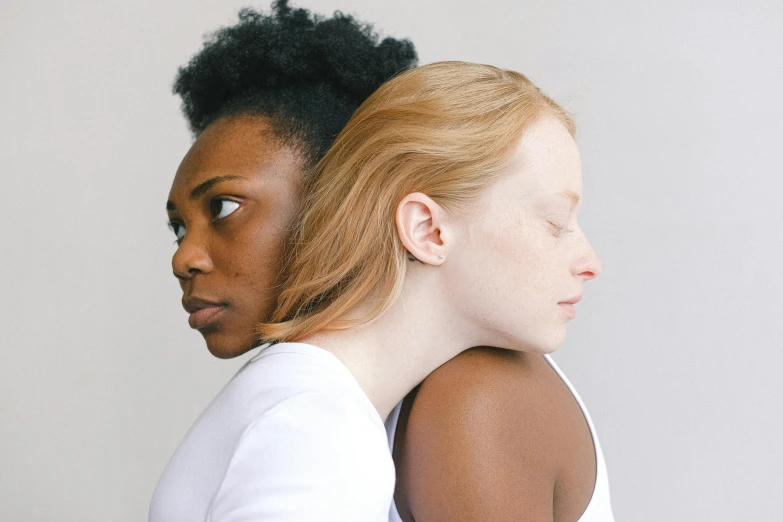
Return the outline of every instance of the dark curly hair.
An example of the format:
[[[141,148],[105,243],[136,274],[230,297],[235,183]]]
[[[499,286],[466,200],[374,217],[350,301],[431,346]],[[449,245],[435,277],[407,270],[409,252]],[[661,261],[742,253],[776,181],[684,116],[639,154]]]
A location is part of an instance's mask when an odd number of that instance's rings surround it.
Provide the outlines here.
[[[276,0],[269,15],[247,8],[240,10],[238,24],[217,30],[206,40],[202,49],[178,73],[172,90],[182,98],[182,109],[196,137],[210,124],[221,117],[246,114],[263,116],[269,119],[277,138],[301,151],[306,164],[311,165],[320,160],[357,107],[383,83],[398,73],[416,66],[417,56],[411,41],[386,38],[380,41],[372,27],[338,11],[330,18],[313,15],[306,9],[289,7],[288,0]]]

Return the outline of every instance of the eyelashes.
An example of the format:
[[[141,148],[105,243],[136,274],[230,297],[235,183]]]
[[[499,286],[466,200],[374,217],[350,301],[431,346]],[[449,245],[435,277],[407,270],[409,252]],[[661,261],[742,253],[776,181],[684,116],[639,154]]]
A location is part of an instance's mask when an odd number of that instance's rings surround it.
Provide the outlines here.
[[[553,234],[556,237],[560,237],[564,233],[571,233],[576,230],[572,228],[567,228],[566,226],[562,226],[552,221],[547,220],[548,225],[549,224]]]
[[[240,206],[240,202],[235,201],[224,197],[215,197],[209,200],[208,207],[212,222],[224,219],[234,213]],[[167,224],[168,228],[175,234],[176,238],[175,243],[180,244],[184,238],[186,233],[186,228],[184,224],[178,221],[170,220]]]
[[[213,220],[223,219],[231,214],[239,208],[240,204],[233,200],[218,197],[211,199],[209,204],[210,212],[213,217]]]
[[[174,221],[169,221],[167,224],[168,228],[175,234],[176,238],[175,243],[179,244],[185,236],[186,229],[184,225],[178,222]]]

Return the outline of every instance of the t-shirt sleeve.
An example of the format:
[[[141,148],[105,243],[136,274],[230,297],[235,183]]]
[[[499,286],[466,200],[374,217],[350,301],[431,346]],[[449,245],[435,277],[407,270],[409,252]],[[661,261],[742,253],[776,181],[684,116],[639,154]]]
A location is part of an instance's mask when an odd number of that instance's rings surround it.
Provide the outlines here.
[[[288,398],[271,409],[249,426],[241,437],[207,517],[207,522],[386,522],[394,488],[394,471],[382,427],[353,402],[340,396],[307,392]]]

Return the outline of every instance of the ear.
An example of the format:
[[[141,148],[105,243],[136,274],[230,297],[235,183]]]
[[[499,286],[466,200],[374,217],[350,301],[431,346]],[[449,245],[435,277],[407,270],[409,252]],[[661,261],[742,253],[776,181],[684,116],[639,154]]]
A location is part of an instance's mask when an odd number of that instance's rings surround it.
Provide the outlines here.
[[[437,266],[444,262],[448,245],[445,240],[448,235],[445,228],[448,214],[440,205],[424,194],[418,192],[409,194],[402,199],[397,208],[395,218],[397,233],[402,243],[409,253],[422,263]]]

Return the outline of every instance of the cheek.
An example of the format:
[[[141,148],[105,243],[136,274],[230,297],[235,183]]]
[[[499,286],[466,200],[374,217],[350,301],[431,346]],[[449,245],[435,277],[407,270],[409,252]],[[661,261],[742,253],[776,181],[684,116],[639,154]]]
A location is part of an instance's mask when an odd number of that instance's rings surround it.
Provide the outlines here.
[[[272,223],[256,220],[245,224],[242,228],[222,237],[213,256],[223,275],[232,285],[231,291],[235,296],[244,295],[254,300],[264,300],[269,298],[268,294],[279,274],[286,232]]]
[[[243,251],[239,259],[235,260],[238,272],[253,286],[266,283],[277,278],[282,261],[285,238],[285,232],[269,226],[266,224],[261,226],[252,234],[243,239]]]
[[[475,240],[474,249],[478,263],[471,268],[476,273],[485,274],[478,282],[487,292],[493,292],[495,300],[499,305],[521,312],[537,313],[556,293],[556,275],[560,270],[555,249],[556,239],[539,223],[532,219],[519,216],[503,221],[495,220],[491,227],[484,225],[474,233]]]
[[[519,216],[514,219],[496,220],[489,227],[485,225],[478,235],[479,239],[478,251],[485,258],[486,268],[498,273],[501,278],[508,278],[510,283],[521,283],[535,280],[534,275],[541,270],[543,265],[542,260],[544,256],[541,238],[537,237],[535,224]]]
[[[233,309],[230,324],[226,324],[227,331],[252,332],[255,324],[266,318],[273,312],[277,297],[277,279],[279,272],[279,261],[281,253],[276,245],[272,244],[268,236],[258,234],[227,241],[221,253],[223,269],[221,271],[223,275],[220,279],[224,285],[224,291]]]
[[[514,289],[510,296],[511,306],[521,310],[527,310],[531,312],[538,310],[551,292],[551,279],[549,275],[551,268],[548,257],[540,241],[536,241],[530,234],[526,233],[512,241],[502,253],[503,259],[504,274],[500,274],[507,288]]]

